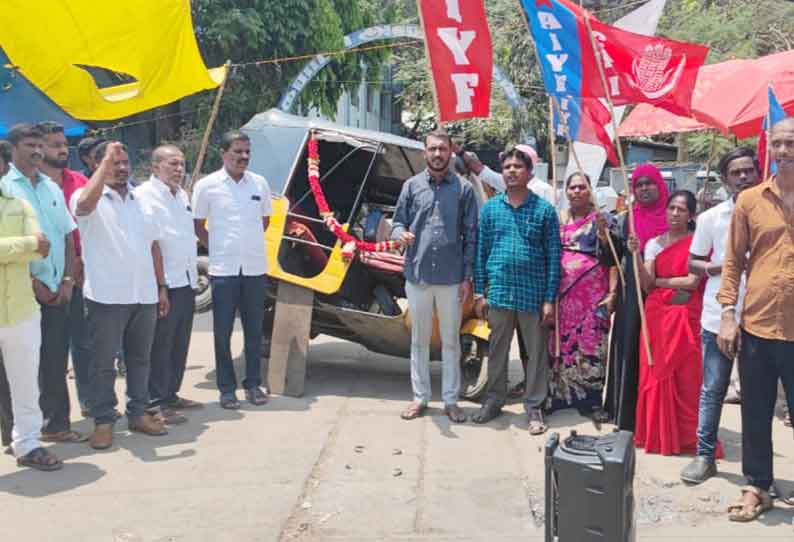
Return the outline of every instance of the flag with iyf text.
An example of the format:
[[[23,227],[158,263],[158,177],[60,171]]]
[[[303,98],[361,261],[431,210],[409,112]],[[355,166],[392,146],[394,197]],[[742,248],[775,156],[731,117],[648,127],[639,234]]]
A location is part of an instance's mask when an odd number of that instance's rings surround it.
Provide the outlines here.
[[[433,83],[438,115],[441,122],[489,116],[493,65],[492,45],[483,0],[417,0]]]
[[[545,87],[549,94],[572,97],[609,97],[615,105],[648,103],[682,116],[688,116],[691,111],[691,98],[698,71],[708,54],[708,48],[699,45],[633,33],[605,24],[568,0],[521,0],[538,53]],[[604,75],[602,80],[598,65],[600,60]],[[594,44],[598,51],[598,57],[594,50]]]

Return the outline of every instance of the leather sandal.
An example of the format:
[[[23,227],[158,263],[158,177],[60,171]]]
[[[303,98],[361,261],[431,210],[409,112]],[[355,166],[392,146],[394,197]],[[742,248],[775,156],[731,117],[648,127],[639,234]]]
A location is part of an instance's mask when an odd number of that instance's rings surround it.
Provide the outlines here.
[[[452,405],[448,405],[444,407],[444,412],[452,423],[465,423],[467,419],[466,415],[462,409],[456,404]]]
[[[540,409],[533,409],[528,412],[529,421],[529,425],[528,430],[531,435],[535,436],[544,434],[548,429],[548,427],[544,420],[542,412]]]
[[[728,510],[729,514],[729,520],[736,522],[749,522],[757,519],[760,515],[769,510],[773,507],[773,502],[771,497],[768,492],[756,487],[750,485],[741,487],[741,493],[743,498],[748,493],[752,493],[757,497],[759,502],[755,506],[741,500],[729,506]]]
[[[401,412],[400,417],[405,420],[412,420],[422,416],[426,408],[426,404],[414,402],[407,408]]]
[[[129,419],[128,425],[128,429],[133,432],[141,433],[152,436],[162,436],[168,433],[166,429],[162,423],[155,420],[151,415],[145,414],[145,415]]]
[[[87,441],[89,437],[88,436],[73,430],[68,430],[52,433],[41,433],[41,440],[45,442],[64,443],[81,443]]]
[[[18,466],[30,467],[31,468],[42,471],[53,471],[61,469],[63,465],[62,461],[49,451],[42,447],[37,447],[26,455],[17,459]]]

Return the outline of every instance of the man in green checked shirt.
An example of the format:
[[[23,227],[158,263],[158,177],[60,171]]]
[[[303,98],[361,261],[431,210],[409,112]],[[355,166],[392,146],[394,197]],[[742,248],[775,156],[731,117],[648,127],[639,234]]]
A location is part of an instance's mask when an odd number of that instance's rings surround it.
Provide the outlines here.
[[[491,332],[489,341],[488,386],[484,403],[471,419],[476,423],[486,423],[499,415],[507,397],[507,371],[510,348],[516,323],[520,326],[530,357],[527,369],[525,405],[529,418],[529,432],[536,436],[547,431],[541,409],[548,387],[545,327],[553,326],[554,306],[560,279],[560,252],[559,221],[553,206],[530,191],[527,186],[533,170],[531,158],[518,149],[510,149],[502,155],[502,170],[507,191],[487,201],[481,210],[474,273],[474,287],[477,298],[475,309],[480,317],[487,318]]]

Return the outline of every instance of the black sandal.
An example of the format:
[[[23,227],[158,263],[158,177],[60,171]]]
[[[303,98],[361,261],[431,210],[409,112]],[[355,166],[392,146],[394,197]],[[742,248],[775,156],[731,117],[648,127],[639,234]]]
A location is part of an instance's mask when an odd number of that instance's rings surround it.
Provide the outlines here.
[[[518,383],[509,390],[508,394],[508,398],[512,399],[521,398],[526,394],[526,382],[525,380]]]
[[[62,461],[41,446],[33,450],[26,455],[17,459],[18,466],[23,467],[28,467],[42,471],[51,471],[60,470],[63,466]],[[54,460],[54,462],[49,462],[50,460]]]
[[[475,423],[480,424],[484,424],[489,422],[502,414],[502,408],[494,402],[486,401],[478,411],[471,416],[471,420]]]
[[[220,405],[223,409],[232,410],[237,410],[241,408],[241,404],[234,396],[226,397],[222,396],[220,400]]]

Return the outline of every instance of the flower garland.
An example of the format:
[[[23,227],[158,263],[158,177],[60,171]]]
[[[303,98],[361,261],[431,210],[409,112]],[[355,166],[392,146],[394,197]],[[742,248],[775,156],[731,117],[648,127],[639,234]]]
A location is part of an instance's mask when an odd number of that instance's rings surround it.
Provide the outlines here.
[[[387,241],[374,243],[362,241],[349,234],[335,218],[329,208],[320,184],[319,165],[319,147],[317,139],[312,135],[308,143],[308,180],[320,214],[326,225],[335,235],[339,239],[344,243],[342,252],[342,256],[347,259],[351,258],[356,250],[367,252],[383,252],[392,250],[401,246],[400,241]]]

